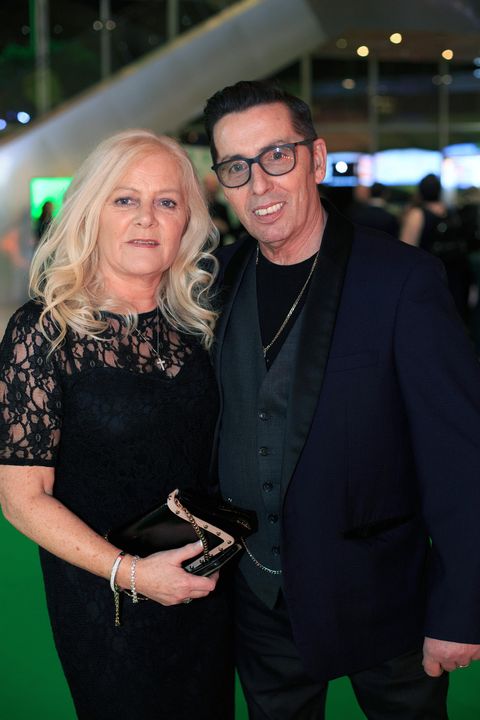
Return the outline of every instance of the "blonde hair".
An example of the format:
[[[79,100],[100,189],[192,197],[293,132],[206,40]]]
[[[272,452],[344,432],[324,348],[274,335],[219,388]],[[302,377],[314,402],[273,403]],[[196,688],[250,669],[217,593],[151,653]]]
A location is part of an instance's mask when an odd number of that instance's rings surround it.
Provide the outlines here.
[[[197,176],[188,155],[175,140],[165,136],[157,136],[152,131],[132,129],[119,133],[103,141],[87,158],[77,172],[68,190],[59,218],[52,223],[33,258],[30,274],[30,296],[43,304],[41,323],[46,334],[46,319],[47,313],[58,331],[54,338],[49,337],[52,351],[62,343],[69,328],[99,339],[108,325],[101,315],[101,310],[118,308],[118,299],[104,297],[101,277],[98,272],[98,251],[97,240],[101,210],[118,182],[133,162],[160,150],[166,151],[176,159],[181,170],[183,189],[187,203],[188,221],[177,255],[170,268],[163,273],[157,292],[157,306],[174,329],[196,335],[207,349],[211,346],[217,314],[210,305],[211,289],[218,265],[212,253],[218,241],[218,233],[211,220]],[[129,330],[136,326],[137,314],[132,307],[121,310],[127,319]]]

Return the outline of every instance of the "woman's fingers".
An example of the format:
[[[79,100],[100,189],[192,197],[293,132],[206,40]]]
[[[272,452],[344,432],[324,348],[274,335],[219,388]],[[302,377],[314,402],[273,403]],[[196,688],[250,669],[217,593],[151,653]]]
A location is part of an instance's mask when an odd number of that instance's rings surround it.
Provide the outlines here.
[[[202,542],[196,542],[177,549],[156,553],[139,561],[137,567],[137,586],[138,590],[152,599],[165,605],[178,604],[193,599],[204,597],[214,590],[218,579],[218,573],[214,573],[211,577],[204,577],[195,575],[184,570],[181,563],[199,554],[202,548]]]

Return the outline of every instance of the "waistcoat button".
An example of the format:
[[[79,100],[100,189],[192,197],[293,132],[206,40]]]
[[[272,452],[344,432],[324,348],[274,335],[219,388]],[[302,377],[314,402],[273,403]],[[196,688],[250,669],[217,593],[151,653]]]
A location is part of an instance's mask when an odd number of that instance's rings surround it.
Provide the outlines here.
[[[278,519],[278,515],[274,513],[268,515],[268,519],[269,523],[273,524],[277,523]]]
[[[280,555],[280,547],[278,546],[273,546],[271,551],[274,556],[276,556]]]
[[[263,421],[265,421],[269,419],[269,417],[268,413],[264,411],[260,411],[258,417]]]
[[[269,482],[264,482],[262,486],[264,491],[267,492],[271,492],[273,488],[273,483]]]
[[[259,448],[259,453],[261,456],[265,456],[269,455],[269,449],[266,447],[263,446]]]

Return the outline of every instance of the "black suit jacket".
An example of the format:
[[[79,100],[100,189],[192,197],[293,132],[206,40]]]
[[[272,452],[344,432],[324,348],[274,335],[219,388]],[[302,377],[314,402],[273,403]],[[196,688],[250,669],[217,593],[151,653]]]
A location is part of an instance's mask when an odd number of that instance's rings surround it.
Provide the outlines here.
[[[424,636],[480,644],[480,369],[448,293],[441,264],[419,250],[372,230],[354,226],[331,207],[322,243],[319,263],[309,290],[292,381],[283,464],[282,558],[285,595],[296,643],[307,670],[318,680],[354,673],[418,646]],[[215,362],[218,373],[224,334],[240,280],[255,243],[249,238],[224,251],[222,266],[224,310],[218,325]]]

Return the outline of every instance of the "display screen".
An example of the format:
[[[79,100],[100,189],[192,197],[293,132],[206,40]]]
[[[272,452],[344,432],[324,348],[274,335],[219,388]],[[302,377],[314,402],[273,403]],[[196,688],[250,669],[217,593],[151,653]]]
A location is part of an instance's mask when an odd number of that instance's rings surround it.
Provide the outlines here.
[[[446,189],[466,189],[472,187],[480,187],[480,152],[475,155],[456,155],[444,158],[442,164],[441,178],[442,186]]]
[[[325,177],[323,184],[339,187],[350,187],[358,184],[357,169],[357,163],[361,153],[354,152],[333,152],[327,154],[327,164]]]
[[[442,154],[438,151],[411,148],[407,149],[395,149],[376,152],[373,159],[373,174],[376,181],[387,186],[416,186],[427,174],[434,174],[440,177],[442,161]]]
[[[64,195],[71,181],[72,177],[40,177],[31,179],[30,186],[30,199],[31,219],[33,224],[40,216],[44,202],[52,202],[54,207],[53,212],[54,217],[60,210]]]

